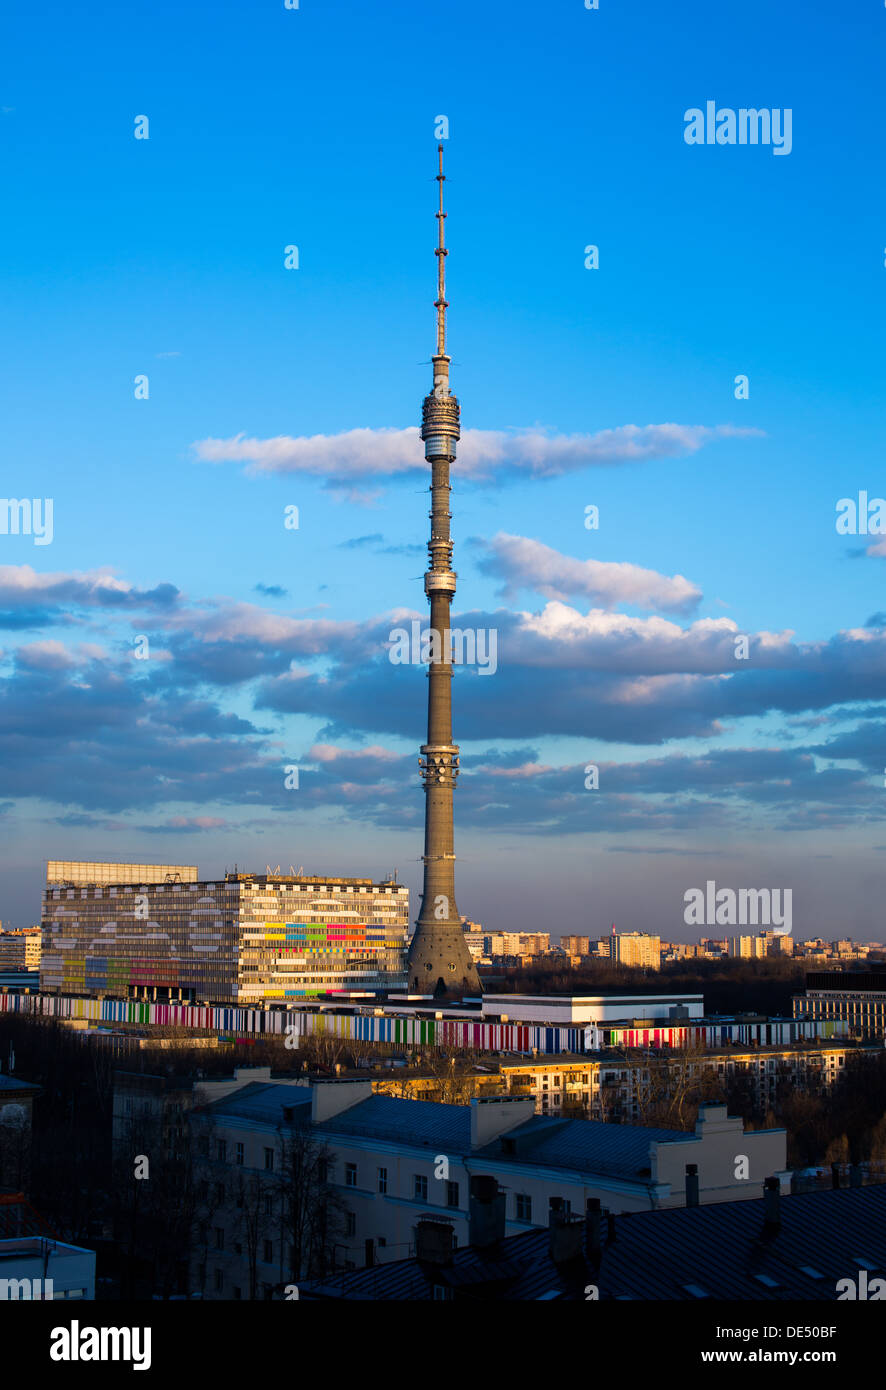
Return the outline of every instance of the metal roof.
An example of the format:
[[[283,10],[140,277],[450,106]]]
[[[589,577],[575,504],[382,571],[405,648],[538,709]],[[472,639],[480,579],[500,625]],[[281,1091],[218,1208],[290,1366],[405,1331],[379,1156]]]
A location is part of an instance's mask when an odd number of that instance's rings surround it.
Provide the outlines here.
[[[548,1116],[534,1115],[488,1144],[473,1151],[474,1157],[521,1166],[529,1161],[534,1165],[612,1175],[628,1180],[649,1174],[651,1144],[695,1140],[695,1133]],[[392,1142],[451,1154],[471,1155],[471,1106],[398,1098],[383,1093],[376,1093],[315,1124],[314,1129],[329,1140],[339,1136]],[[284,1123],[284,1106],[310,1107],[312,1088],[254,1082],[204,1107],[204,1111],[277,1126]]]
[[[0,1092],[9,1092],[20,1091],[37,1092],[42,1088],[34,1083],[29,1083],[0,1073]]]
[[[444,1151],[466,1153],[470,1151],[470,1106],[398,1098],[378,1093],[319,1123],[316,1127],[320,1132],[388,1140]]]
[[[763,1199],[674,1209],[616,1217],[617,1240],[605,1250],[600,1289],[622,1298],[692,1301],[699,1296],[686,1290],[689,1284],[715,1299],[836,1300],[838,1279],[858,1278],[861,1258],[886,1273],[886,1183],[866,1187],[799,1194],[780,1198],[780,1228],[772,1235],[764,1235]]]
[[[228,1095],[199,1108],[195,1113],[213,1112],[218,1115],[236,1117],[262,1122],[275,1126],[285,1123],[284,1110],[294,1106],[305,1107],[309,1118],[311,1103],[311,1091],[309,1087],[282,1085],[278,1083],[251,1082]]]
[[[576,1169],[596,1173],[610,1173],[626,1179],[648,1174],[650,1166],[650,1148],[653,1143],[686,1142],[696,1139],[694,1131],[688,1132],[537,1115],[475,1152],[476,1156],[523,1163],[528,1157],[535,1166]],[[514,1141],[514,1153],[505,1152],[503,1140]]]
[[[470,1247],[456,1250],[449,1266],[422,1265],[414,1258],[341,1274],[305,1285],[300,1293],[307,1299],[431,1300],[435,1284],[450,1286],[457,1298],[584,1300],[586,1284],[597,1284],[601,1300],[623,1299],[676,1301],[723,1300],[785,1301],[796,1300],[837,1301],[839,1280],[858,1280],[863,1268],[871,1279],[886,1274],[886,1183],[861,1188],[803,1194],[780,1198],[780,1227],[766,1232],[763,1199],[619,1215],[614,1218],[615,1239],[607,1245],[607,1222],[601,1222],[602,1256],[599,1270],[583,1255],[568,1265],[555,1265],[549,1254],[549,1231],[543,1227],[503,1240],[486,1252]]]

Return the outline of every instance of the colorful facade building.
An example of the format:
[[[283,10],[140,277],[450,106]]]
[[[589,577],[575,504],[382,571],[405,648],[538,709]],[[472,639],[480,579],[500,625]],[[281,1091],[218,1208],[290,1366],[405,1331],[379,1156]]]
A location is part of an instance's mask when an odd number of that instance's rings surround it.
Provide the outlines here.
[[[164,879],[151,880],[152,865],[115,884],[108,881],[98,864],[92,883],[82,865],[78,881],[49,882],[44,894],[40,983],[41,993],[182,1005],[220,1005],[263,1006],[330,994],[375,993],[403,986],[409,890],[393,881],[295,875],[231,873],[213,882],[198,880],[171,866],[152,866]]]

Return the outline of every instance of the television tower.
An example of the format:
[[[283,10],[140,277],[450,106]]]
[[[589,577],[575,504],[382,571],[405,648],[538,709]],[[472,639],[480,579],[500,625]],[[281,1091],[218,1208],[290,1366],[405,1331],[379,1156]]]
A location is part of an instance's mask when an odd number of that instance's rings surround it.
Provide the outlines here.
[[[424,865],[422,902],[407,960],[409,987],[426,994],[457,996],[480,993],[479,975],[467,946],[454,895],[453,793],[459,770],[459,748],[452,740],[450,608],[456,589],[456,575],[451,566],[453,543],[450,537],[450,469],[459,436],[459,402],[449,389],[449,357],[446,353],[445,242],[443,144],[439,144],[439,193],[437,261],[438,275],[436,352],[433,358],[433,389],[423,400],[421,437],[431,466],[430,563],[423,580],[430,607],[430,645],[428,679],[428,735],[419,760],[426,795]]]

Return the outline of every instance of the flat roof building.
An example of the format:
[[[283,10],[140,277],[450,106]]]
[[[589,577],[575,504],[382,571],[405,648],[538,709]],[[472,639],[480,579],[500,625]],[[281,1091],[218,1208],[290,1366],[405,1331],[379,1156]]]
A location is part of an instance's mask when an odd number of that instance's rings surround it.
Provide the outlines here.
[[[405,984],[404,960],[408,919],[408,889],[392,881],[322,876],[232,873],[211,882],[188,877],[181,868],[161,881],[135,877],[110,883],[101,870],[120,866],[90,865],[77,881],[49,882],[44,893],[40,990],[48,993],[177,1002],[265,1006],[330,994],[360,992],[372,995]]]
[[[540,1023],[563,1026],[620,1021],[626,1018],[667,1019],[674,1017],[673,1010],[686,1010],[679,1015],[688,1019],[701,1019],[704,1013],[703,994],[620,994],[608,993],[595,995],[505,995],[487,994],[483,996],[481,1013],[484,1019],[500,1018],[505,1021]]]
[[[793,996],[793,1017],[800,1019],[812,1018],[846,1023],[852,1036],[880,1039],[886,1037],[886,969],[857,970],[807,973],[805,995]]]

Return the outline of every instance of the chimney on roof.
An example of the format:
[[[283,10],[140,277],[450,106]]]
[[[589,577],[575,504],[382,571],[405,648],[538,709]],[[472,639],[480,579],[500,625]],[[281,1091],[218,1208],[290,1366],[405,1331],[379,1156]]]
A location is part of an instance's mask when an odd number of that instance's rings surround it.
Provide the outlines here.
[[[416,1258],[424,1263],[439,1266],[451,1264],[454,1250],[454,1234],[452,1222],[438,1218],[421,1217],[415,1227],[415,1246]]]
[[[836,1161],[831,1164],[832,1184],[832,1188],[835,1190],[839,1190],[841,1185],[840,1166]]]
[[[330,1118],[371,1097],[372,1093],[372,1081],[355,1080],[314,1082],[311,1093],[312,1109],[312,1122],[316,1124]]]
[[[607,1237],[606,1242],[608,1246],[616,1241],[616,1227],[614,1213],[606,1210],[607,1226]]]
[[[472,1247],[482,1250],[495,1245],[504,1238],[506,1211],[506,1193],[499,1189],[496,1177],[485,1175],[474,1175],[470,1181],[469,1208],[469,1242]]]
[[[781,1227],[780,1192],[780,1183],[778,1177],[768,1177],[764,1183],[764,1234],[775,1234]]]
[[[535,1097],[493,1096],[470,1098],[471,1149],[475,1149],[484,1146],[529,1120],[535,1113]]]
[[[583,1254],[584,1222],[579,1220],[573,1221],[566,1211],[563,1199],[553,1198],[550,1203],[549,1216],[549,1255],[556,1266],[571,1263]]]
[[[687,1164],[685,1171],[685,1184],[686,1208],[699,1206],[699,1187],[698,1166],[695,1164]]]
[[[862,1185],[862,1173],[860,1165],[857,1163],[850,1164],[850,1188],[860,1188]]]
[[[600,1198],[587,1198],[586,1206],[585,1227],[585,1253],[590,1263],[594,1266],[599,1266],[602,1252],[601,1229],[601,1203]]]

